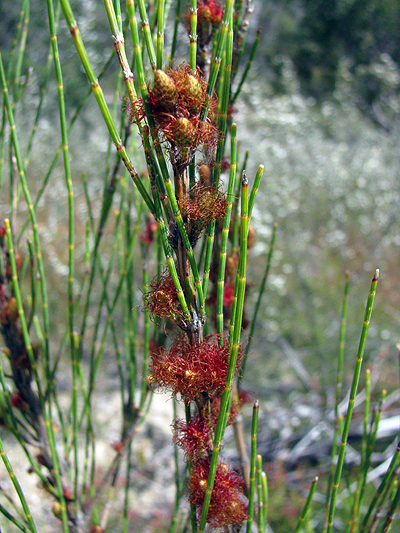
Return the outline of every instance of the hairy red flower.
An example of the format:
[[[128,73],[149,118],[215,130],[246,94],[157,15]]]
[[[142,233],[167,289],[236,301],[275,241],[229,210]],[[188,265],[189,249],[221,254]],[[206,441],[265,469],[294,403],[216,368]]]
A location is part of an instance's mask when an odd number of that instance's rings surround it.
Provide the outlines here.
[[[184,335],[178,336],[168,351],[161,348],[151,353],[150,378],[150,383],[158,383],[160,387],[171,390],[173,395],[179,394],[188,401],[194,401],[201,393],[206,393],[211,396],[214,392],[222,391],[225,385],[228,368],[230,350],[228,340],[224,338],[223,347],[219,345],[220,336],[214,334],[208,336],[202,343],[192,346]],[[237,362],[236,368],[240,368],[241,358],[240,352]]]
[[[168,270],[166,270],[156,277],[150,282],[150,289],[144,296],[144,305],[151,314],[163,318],[170,318],[179,324],[183,319],[184,315],[179,302],[175,286],[172,278]]]
[[[173,426],[174,436],[173,440],[177,446],[184,450],[186,456],[192,461],[193,461],[203,456],[212,449],[211,433],[205,420],[198,415],[187,422],[179,419],[175,421]]]
[[[247,517],[247,504],[243,493],[244,487],[244,483],[241,477],[233,470],[223,463],[219,463],[217,467],[208,515],[208,522],[211,527],[223,527],[236,524],[240,526]],[[207,484],[210,463],[209,459],[200,459],[193,464],[189,479],[189,501],[201,510],[203,504],[205,491]]]
[[[188,222],[188,235],[193,246],[196,243],[201,233],[209,224],[210,220],[222,220],[225,216],[227,203],[224,193],[212,186],[196,184],[189,192],[187,197],[179,201],[179,205],[181,212],[186,214]]]

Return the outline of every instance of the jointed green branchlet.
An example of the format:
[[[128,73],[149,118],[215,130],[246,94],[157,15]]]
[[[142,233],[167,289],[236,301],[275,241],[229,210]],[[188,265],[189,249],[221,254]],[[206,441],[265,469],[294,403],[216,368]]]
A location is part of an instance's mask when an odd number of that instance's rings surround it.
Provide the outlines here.
[[[226,215],[224,219],[221,237],[219,267],[217,291],[217,312],[216,316],[217,328],[217,333],[222,333],[224,328],[223,307],[225,280],[226,261],[229,231],[230,223],[234,188],[236,176],[237,141],[236,136],[237,129],[236,124],[233,124],[231,130],[231,160],[227,196],[227,202]]]
[[[368,331],[376,289],[379,277],[379,270],[377,269],[373,278],[367,302],[360,342],[357,356],[355,369],[351,388],[350,392],[349,403],[343,430],[342,437],[336,469],[333,484],[328,517],[327,528],[328,533],[331,533],[333,525],[333,520],[336,504],[337,494],[343,466],[347,441],[357,388],[361,371],[361,368]]]
[[[253,411],[251,431],[251,446],[250,469],[250,480],[248,491],[249,496],[249,500],[247,514],[247,525],[246,532],[251,533],[252,526],[253,522],[254,506],[255,498],[256,480],[257,460],[257,432],[258,426],[259,404],[257,400],[253,407]]]

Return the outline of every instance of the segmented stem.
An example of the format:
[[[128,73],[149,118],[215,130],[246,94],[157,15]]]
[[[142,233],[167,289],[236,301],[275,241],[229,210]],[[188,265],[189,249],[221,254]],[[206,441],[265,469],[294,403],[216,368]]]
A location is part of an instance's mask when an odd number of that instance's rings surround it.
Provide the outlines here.
[[[165,4],[165,0],[158,0],[157,7],[157,57],[156,55],[157,61],[157,69],[163,69],[164,47],[164,18]]]
[[[136,185],[147,206],[153,215],[155,211],[154,205],[139,176],[134,168],[126,150],[119,135],[105,100],[104,94],[91,66],[88,56],[81,37],[79,29],[72,12],[69,0],[61,0],[62,9],[73,40],[80,59],[90,83],[95,97],[109,132],[119,154],[132,179]],[[127,79],[130,77],[127,75]]]
[[[3,88],[3,94],[8,120],[10,127],[12,142],[19,176],[21,185],[27,206],[31,223],[33,235],[33,240],[35,251],[40,283],[42,303],[43,322],[44,334],[44,350],[45,370],[46,376],[50,376],[49,365],[49,323],[48,302],[44,268],[39,237],[38,228],[35,211],[32,202],[26,179],[18,138],[16,131],[14,117],[9,97],[2,57],[0,52],[0,82]]]
[[[260,402],[256,401],[253,407],[253,411],[251,431],[251,445],[250,468],[249,500],[248,504],[247,517],[247,525],[246,532],[251,533],[252,526],[253,522],[256,480],[257,460],[257,433],[258,423],[259,407],[259,403]]]
[[[144,0],[138,0],[138,7],[142,25],[142,30],[147,50],[152,70],[156,70],[157,66],[156,55],[154,49],[152,37],[149,24],[146,8]]]
[[[232,389],[240,343],[240,339],[244,301],[244,296],[246,279],[247,257],[248,211],[248,181],[244,173],[242,180],[241,201],[241,245],[240,250],[242,261],[239,265],[238,278],[238,303],[234,331],[230,342],[231,348],[229,364],[225,387],[222,394],[219,415],[214,437],[212,454],[208,479],[200,521],[199,529],[199,533],[204,533],[214,482],[219,454],[226,425],[227,414],[231,401]]]
[[[372,530],[372,524],[374,520],[372,516],[373,512],[379,507],[384,500],[384,498],[386,491],[391,484],[391,480],[392,480],[399,463],[400,453],[400,443],[399,441],[395,452],[388,468],[379,486],[371,500],[368,510],[361,525],[360,529],[360,533],[365,533]]]
[[[238,86],[232,98],[231,104],[233,105],[239,95],[246,80],[254,59],[260,41],[261,29],[260,26],[257,31],[255,40],[253,44],[249,59],[247,63]]]
[[[7,456],[4,450],[2,440],[0,437],[0,456],[7,471],[8,476],[12,483],[16,491],[24,513],[24,515],[29,527],[29,529],[32,533],[36,533],[36,528],[32,518],[32,516],[24,494]],[[19,527],[18,523],[13,520],[13,523]],[[21,531],[27,530],[20,527]]]
[[[327,532],[331,533],[333,525],[333,519],[335,511],[338,489],[344,462],[345,452],[350,425],[361,369],[364,352],[369,326],[376,289],[379,277],[379,270],[376,271],[372,281],[366,308],[361,336],[353,379],[351,388],[348,408],[343,428],[342,437],[332,490],[331,498],[328,517]]]
[[[261,283],[256,304],[254,310],[253,316],[251,322],[250,330],[246,347],[245,352],[246,357],[244,358],[242,366],[242,370],[239,377],[239,383],[243,378],[246,364],[247,360],[247,356],[250,352],[251,344],[254,336],[255,326],[257,322],[257,318],[261,307],[262,298],[264,294],[266,284],[271,266],[272,258],[275,246],[277,227],[276,222],[273,226],[272,233],[267,261],[266,266]]]
[[[218,39],[214,56],[212,61],[208,83],[207,98],[200,115],[201,120],[205,120],[207,116],[218,75],[221,63],[223,53],[225,52],[227,34],[230,20],[232,16],[234,0],[227,0],[221,25],[218,36]]]
[[[237,165],[236,161],[237,153],[237,128],[236,124],[232,124],[231,131],[231,157],[230,170],[227,194],[227,201],[226,214],[223,223],[221,238],[219,268],[217,291],[217,310],[216,315],[217,329],[217,333],[221,334],[224,328],[223,311],[223,301],[225,278],[225,273],[229,232],[231,217],[233,197],[236,174],[236,169]],[[221,335],[220,341],[221,347],[223,343],[223,339]]]
[[[230,79],[232,60],[233,38],[233,12],[229,22],[229,28],[226,48],[225,61],[225,66],[223,80],[223,88],[220,115],[219,127],[221,134],[218,145],[216,156],[216,160],[214,168],[213,181],[214,187],[218,187],[220,178],[221,167],[221,163],[225,147],[227,116],[228,103],[229,101]],[[207,294],[209,277],[212,255],[216,222],[213,219],[209,224],[207,232],[207,241],[204,270],[203,283],[203,291],[206,296]]]
[[[262,473],[263,475],[262,466],[262,456],[257,454],[257,488],[258,510],[257,518],[258,524],[258,529],[259,533],[264,533],[265,529],[264,515],[263,508],[263,492]]]
[[[190,15],[190,19],[191,29],[189,37],[190,41],[190,66],[193,72],[197,71],[196,70],[197,60],[197,0],[191,0]]]
[[[303,526],[308,512],[311,506],[311,505],[316,488],[318,480],[318,476],[317,478],[316,476],[311,485],[311,487],[305,504],[301,514],[296,528],[294,533],[299,533],[301,530]]]
[[[68,136],[63,85],[63,78],[58,49],[54,9],[52,0],[47,0],[47,7],[52,50],[57,84],[60,124],[65,178],[68,197],[68,312],[71,362],[73,387],[72,392],[72,399],[73,411],[72,415],[73,425],[74,471],[75,473],[75,500],[77,495],[76,491],[78,490],[77,482],[79,470],[78,455],[77,426],[78,421],[77,402],[77,367],[74,334],[74,292],[73,288],[74,282],[74,247],[75,249],[74,238],[75,233],[74,224],[74,196],[69,157]]]

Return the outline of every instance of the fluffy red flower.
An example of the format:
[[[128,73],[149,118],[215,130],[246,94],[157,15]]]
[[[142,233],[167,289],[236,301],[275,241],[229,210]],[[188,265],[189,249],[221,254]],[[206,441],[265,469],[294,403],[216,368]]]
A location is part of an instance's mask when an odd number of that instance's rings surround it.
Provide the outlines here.
[[[219,344],[220,336],[214,334],[207,337],[201,344],[191,345],[186,337],[182,335],[177,337],[168,351],[160,348],[151,353],[150,376],[149,381],[171,391],[173,395],[179,394],[188,401],[193,401],[204,392],[210,396],[215,392],[221,392],[225,385],[228,369],[230,350],[228,340],[224,339],[223,346]],[[236,368],[240,368],[241,358],[241,352],[237,360]]]
[[[236,524],[240,526],[247,517],[247,503],[243,494],[244,488],[244,483],[241,477],[233,470],[223,463],[218,463],[215,478],[208,514],[208,522],[211,527],[223,527]],[[189,479],[189,501],[200,509],[202,508],[207,483],[210,464],[209,459],[201,459],[193,464]]]
[[[174,441],[177,446],[184,450],[186,456],[192,461],[193,461],[205,455],[212,448],[212,444],[210,431],[205,420],[198,415],[187,422],[179,419],[175,421],[173,426],[174,436]]]
[[[156,277],[150,282],[150,289],[144,296],[144,304],[147,310],[153,315],[163,318],[170,318],[179,324],[183,319],[184,315],[179,302],[175,286],[172,278],[168,270],[166,270]]]

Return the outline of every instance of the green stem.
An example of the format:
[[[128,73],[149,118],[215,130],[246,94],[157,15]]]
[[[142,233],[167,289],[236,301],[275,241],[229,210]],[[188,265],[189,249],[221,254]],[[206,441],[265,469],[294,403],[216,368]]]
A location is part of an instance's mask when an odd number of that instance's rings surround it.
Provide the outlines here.
[[[74,226],[74,199],[68,148],[68,136],[65,107],[62,70],[59,56],[53,3],[52,0],[47,0],[47,6],[50,34],[57,85],[61,135],[65,176],[68,199],[68,312],[71,362],[73,387],[72,395],[73,415],[74,468],[75,476],[75,491],[78,490],[77,484],[79,468],[78,463],[78,453],[77,430],[78,415],[77,408],[77,363],[75,357],[74,318],[74,293],[73,289],[74,279],[74,237],[75,233]]]
[[[180,18],[181,4],[181,0],[177,0],[176,3],[175,12],[174,23],[173,36],[171,45],[171,49],[169,61],[169,67],[172,68],[176,51],[177,42],[178,36],[178,30]]]
[[[226,214],[224,219],[221,237],[219,269],[217,289],[217,311],[216,315],[217,327],[217,333],[221,334],[224,328],[223,311],[223,300],[227,251],[230,224],[231,218],[232,206],[237,164],[236,162],[237,154],[237,136],[236,138],[237,129],[236,124],[232,124],[231,133],[231,158],[227,197],[227,203]],[[221,335],[220,343],[223,344],[223,339]]]
[[[276,222],[273,226],[268,256],[266,266],[260,287],[258,296],[254,311],[249,334],[248,341],[245,351],[245,358],[243,362],[241,375],[239,376],[240,382],[243,378],[244,372],[247,357],[250,352],[250,348],[254,335],[255,326],[257,321],[258,314],[261,306],[261,303],[269,273],[271,265],[273,253],[275,245],[276,236],[277,228]]]
[[[230,20],[232,16],[234,0],[227,0],[217,42],[215,54],[212,61],[208,83],[207,98],[205,103],[201,112],[200,118],[205,121],[208,114],[220,67],[223,54],[225,50],[225,46]]]
[[[197,0],[191,0],[190,15],[190,22],[191,28],[189,37],[190,41],[190,66],[193,72],[197,71],[196,70],[197,62]]]
[[[241,91],[242,88],[247,78],[248,74],[253,62],[260,40],[261,30],[260,26],[257,31],[255,40],[253,44],[249,59],[241,78],[240,82],[236,91],[231,101],[232,105],[234,104]]]
[[[236,365],[239,350],[246,279],[247,257],[248,213],[248,181],[244,173],[242,180],[241,205],[241,244],[240,251],[242,260],[239,266],[238,279],[237,283],[238,287],[238,298],[237,315],[235,321],[235,326],[233,334],[230,340],[231,350],[228,370],[225,387],[221,399],[221,404],[213,444],[213,448],[208,479],[200,521],[198,532],[203,533],[207,522],[207,518],[217,466],[218,458],[226,425],[227,412],[231,401],[233,380],[235,375]]]
[[[334,433],[333,438],[329,473],[328,478],[328,488],[326,496],[325,511],[324,526],[323,531],[326,531],[329,509],[329,505],[333,483],[333,479],[335,466],[335,459],[337,448],[337,443],[339,431],[339,407],[341,396],[343,376],[343,366],[344,354],[345,338],[347,314],[349,283],[349,273],[346,271],[345,278],[344,297],[343,297],[341,321],[339,337],[338,365],[336,386],[335,403],[334,426]]]
[[[164,45],[164,18],[165,4],[165,0],[158,0],[157,11],[157,48],[156,53],[157,65],[157,69],[163,69]]]
[[[306,518],[308,512],[311,506],[311,505],[316,488],[318,480],[317,476],[313,481],[305,504],[301,514],[296,528],[294,533],[298,533],[300,532]]]
[[[253,411],[251,431],[251,446],[250,469],[249,499],[248,505],[247,516],[247,524],[246,533],[251,533],[252,526],[253,522],[255,494],[256,478],[257,456],[257,433],[258,423],[259,407],[259,403],[260,402],[256,401],[253,407]]]
[[[258,509],[258,513],[257,517],[258,521],[258,533],[264,533],[265,527],[264,515],[263,508],[263,498],[262,469],[262,456],[257,454],[257,489]]]
[[[105,100],[104,94],[91,66],[88,56],[81,37],[80,32],[72,12],[69,0],[61,0],[62,9],[74,43],[84,69],[91,85],[92,89],[100,110],[103,116],[104,120],[118,153],[123,161],[133,181],[136,185],[150,212],[154,214],[154,205],[139,176],[134,168],[126,150],[119,135]]]
[[[146,8],[144,0],[138,0],[139,13],[141,18],[142,28],[144,38],[151,66],[154,72],[157,67],[156,55],[154,49],[152,37],[149,24]]]
[[[19,500],[21,503],[25,517],[29,527],[29,529],[32,533],[36,533],[36,528],[32,518],[30,510],[23,492],[21,487],[15,475],[11,465],[6,454],[4,450],[3,445],[1,438],[0,439],[0,455],[4,465],[7,471],[8,476],[12,483],[17,493]]]
[[[327,532],[332,533],[333,521],[339,485],[344,462],[345,451],[354,405],[359,380],[360,376],[362,363],[369,326],[376,289],[379,277],[379,270],[376,271],[372,281],[367,303],[359,347],[357,356],[355,369],[351,388],[350,392],[349,403],[343,430],[342,437],[336,469],[333,484],[330,504],[328,516]]]
[[[46,376],[49,376],[49,323],[48,302],[44,268],[35,211],[32,203],[30,194],[27,183],[15,125],[14,117],[9,97],[2,57],[0,52],[0,82],[3,88],[3,93],[8,119],[10,126],[12,142],[20,180],[28,209],[32,228],[34,245],[38,269],[41,292],[44,334],[45,362],[45,370]]]
[[[400,443],[399,441],[395,452],[388,468],[379,486],[371,500],[368,510],[365,516],[359,531],[362,533],[366,533],[372,530],[372,524],[373,520],[371,520],[373,512],[379,507],[384,500],[384,496],[388,487],[390,487],[390,481],[393,477],[397,468],[399,463],[400,453]]]

